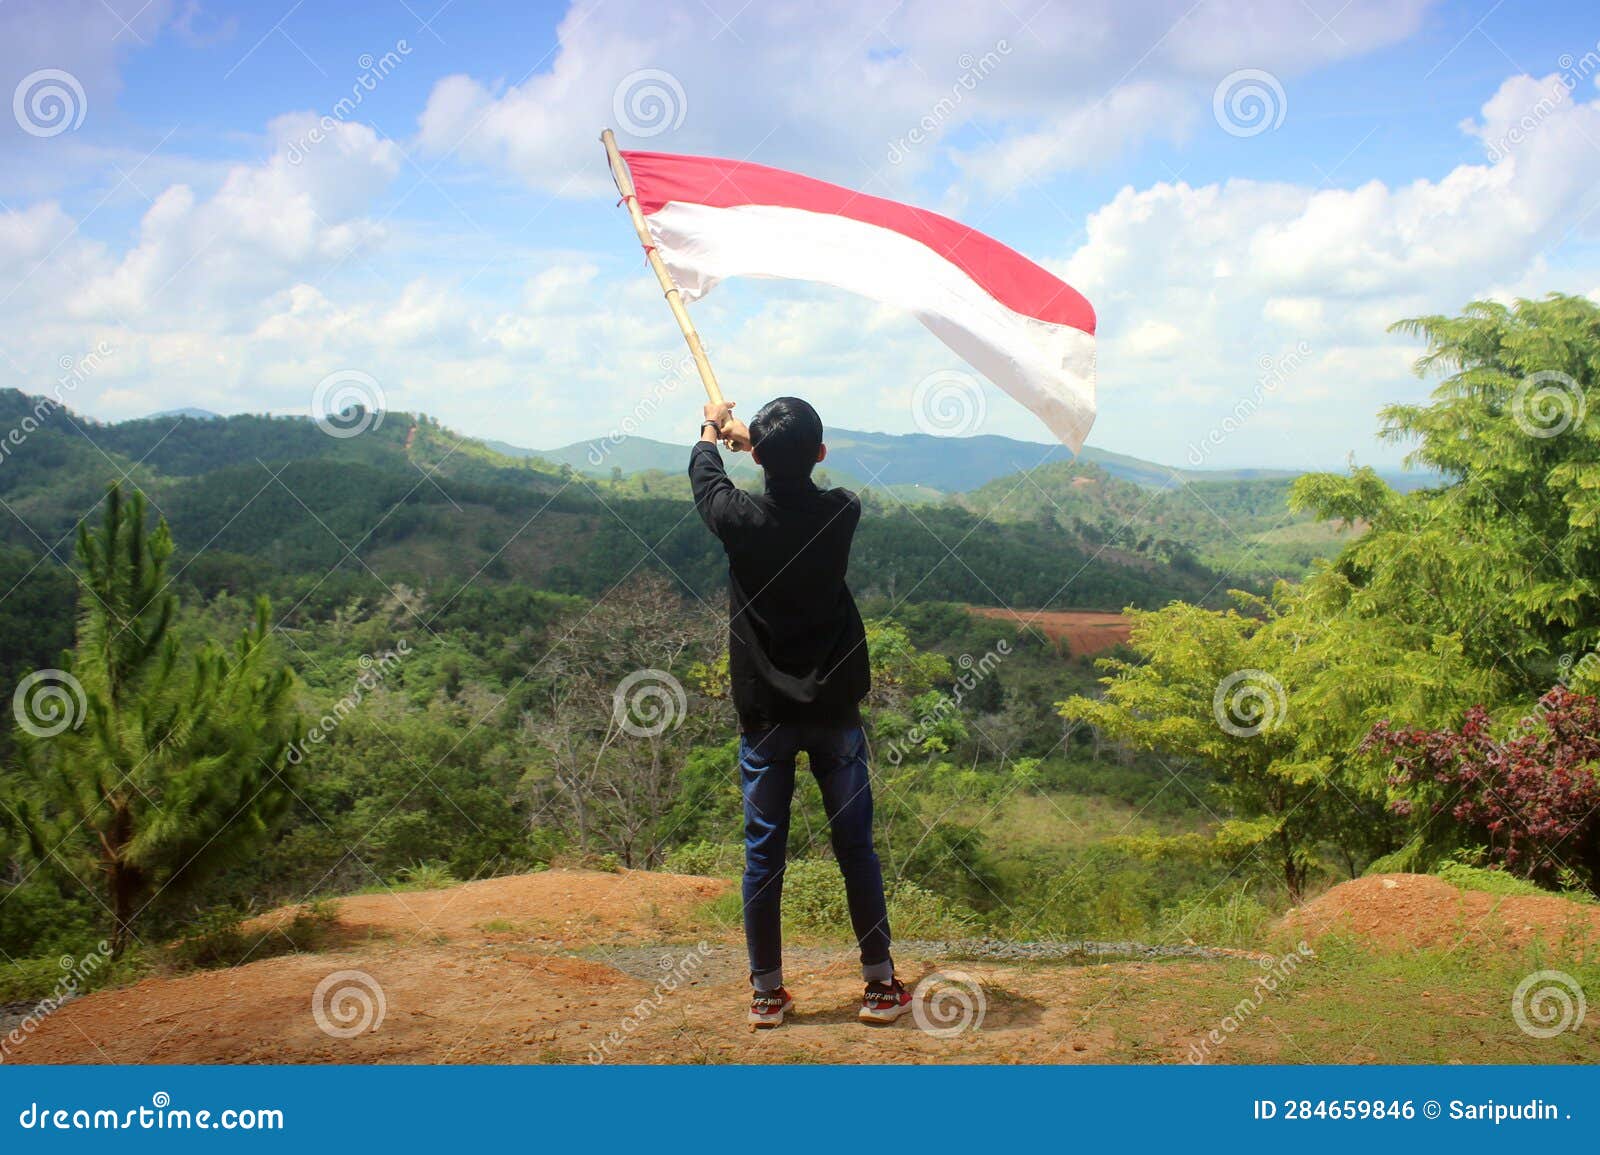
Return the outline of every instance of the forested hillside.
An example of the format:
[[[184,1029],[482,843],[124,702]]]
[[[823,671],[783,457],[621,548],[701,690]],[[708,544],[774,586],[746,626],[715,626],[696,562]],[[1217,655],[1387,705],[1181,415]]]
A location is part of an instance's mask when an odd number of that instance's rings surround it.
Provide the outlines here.
[[[711,597],[725,581],[720,549],[694,517],[681,475],[653,490],[637,478],[608,483],[530,458],[509,458],[421,416],[388,412],[358,436],[331,437],[309,420],[252,416],[216,419],[160,418],[103,425],[58,409],[0,467],[0,493],[9,514],[0,525],[0,545],[65,561],[62,543],[111,482],[125,479],[144,492],[173,529],[183,579],[203,593],[259,587],[294,589],[296,575],[428,586],[441,582],[528,583],[560,593],[597,595],[639,568],[663,571],[698,597]],[[853,586],[864,595],[1024,606],[1156,607],[1173,598],[1214,599],[1219,576],[1185,558],[1107,544],[1103,536],[1066,523],[1043,535],[1019,503],[984,510],[954,504],[909,508],[887,494],[866,494],[873,515],[864,520],[852,570]],[[16,391],[0,392],[0,422],[19,424],[35,403]]]

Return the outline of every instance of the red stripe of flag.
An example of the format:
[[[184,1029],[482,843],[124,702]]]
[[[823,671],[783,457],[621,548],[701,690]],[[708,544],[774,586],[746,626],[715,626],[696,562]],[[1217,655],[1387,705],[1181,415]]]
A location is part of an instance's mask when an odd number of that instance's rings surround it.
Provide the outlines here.
[[[624,150],[641,211],[648,216],[673,201],[725,208],[749,205],[777,206],[839,216],[897,232],[922,244],[958,267],[994,298],[1012,311],[1052,324],[1066,325],[1093,335],[1096,315],[1088,301],[1072,287],[1009,247],[957,221],[923,209],[856,192],[826,182],[761,165],[725,159]]]

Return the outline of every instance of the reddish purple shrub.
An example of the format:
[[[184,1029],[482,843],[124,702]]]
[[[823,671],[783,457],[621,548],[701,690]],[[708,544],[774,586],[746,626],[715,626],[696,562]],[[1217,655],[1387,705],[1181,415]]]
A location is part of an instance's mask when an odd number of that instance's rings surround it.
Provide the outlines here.
[[[1384,722],[1375,727],[1363,746],[1393,756],[1395,771],[1389,782],[1408,796],[1390,803],[1396,813],[1414,818],[1450,815],[1467,838],[1487,844],[1491,861],[1518,875],[1548,885],[1556,882],[1563,867],[1572,868],[1593,891],[1600,879],[1600,698],[1575,694],[1558,685],[1539,701],[1539,716],[1507,740],[1495,741],[1487,712],[1481,706],[1468,709],[1459,730],[1397,729]]]

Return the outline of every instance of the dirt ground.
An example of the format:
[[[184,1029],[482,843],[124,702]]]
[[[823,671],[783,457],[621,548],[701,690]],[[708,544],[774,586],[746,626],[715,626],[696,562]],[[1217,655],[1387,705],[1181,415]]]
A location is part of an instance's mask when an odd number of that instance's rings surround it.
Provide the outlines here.
[[[967,606],[968,610],[976,615],[988,618],[1014,621],[1037,630],[1058,644],[1064,643],[1068,652],[1075,656],[1093,655],[1106,651],[1127,640],[1131,626],[1122,613],[1099,611],[1031,611],[995,607]]]
[[[1226,1014],[1261,971],[1254,960],[1131,962],[1078,966],[899,957],[902,977],[914,984],[936,970],[949,977],[929,1000],[922,1029],[909,1015],[891,1027],[869,1028],[854,1021],[861,988],[852,949],[799,945],[787,953],[788,984],[799,1004],[782,1029],[754,1032],[743,1020],[748,995],[738,928],[717,924],[705,907],[730,884],[713,879],[655,873],[552,870],[432,891],[346,897],[323,950],[268,957],[239,967],[158,977],[79,998],[43,1019],[15,1056],[25,1063],[622,1063],[799,1062],[851,1063],[1184,1062],[1195,1039]],[[1458,910],[1470,917],[1497,901],[1511,931],[1536,924],[1560,933],[1576,908],[1594,930],[1592,913],[1561,900],[1505,900],[1459,892],[1438,880],[1395,876],[1349,883],[1294,913],[1288,926],[1302,934],[1343,922],[1359,933],[1445,939]],[[1306,1061],[1291,1032],[1267,1015],[1230,1045],[1225,1061]],[[1501,1018],[1497,995],[1470,1006],[1432,1005],[1439,1038],[1449,1037],[1462,1015]],[[1394,1061],[1359,1022],[1350,1027],[1354,1061]],[[294,913],[288,909],[259,918],[250,927],[269,941]],[[1412,996],[1396,989],[1398,1005],[1412,1006]],[[1513,1047],[1528,1041],[1507,1026]]]
[[[861,987],[852,950],[801,948],[791,951],[789,983],[799,1002],[783,1030],[754,1032],[743,1021],[748,991],[736,929],[705,923],[696,912],[729,885],[718,880],[644,872],[549,871],[432,891],[360,896],[340,900],[336,942],[328,951],[268,958],[236,968],[157,978],[78,999],[46,1019],[18,1057],[27,1062],[236,1063],[775,1062],[1015,1061],[1018,1047],[1048,1049],[1054,1061],[1093,1060],[1095,1039],[1074,1029],[1075,1002],[1058,971],[1029,975],[1016,968],[966,965],[985,999],[983,1030],[943,1039],[903,1024],[874,1031],[854,1021]],[[324,1018],[340,1030],[370,1024],[352,1038],[330,1036],[312,1010],[318,984],[344,970],[371,977],[337,981],[323,998]],[[257,919],[250,927],[266,936],[294,914],[290,909]],[[910,978],[920,978],[930,966],[910,958],[901,963]],[[382,992],[382,1021],[375,1023],[378,989]]]

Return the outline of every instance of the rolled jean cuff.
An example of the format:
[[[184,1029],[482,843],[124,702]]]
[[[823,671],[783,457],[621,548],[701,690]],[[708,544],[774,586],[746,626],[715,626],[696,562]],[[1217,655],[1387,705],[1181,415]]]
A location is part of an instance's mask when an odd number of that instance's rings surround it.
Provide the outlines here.
[[[759,992],[775,991],[783,986],[783,973],[781,967],[773,970],[757,974],[752,974],[752,984],[755,990]]]
[[[887,983],[893,980],[894,974],[894,965],[891,959],[887,959],[882,962],[873,964],[862,964],[862,971],[863,980],[870,983]]]

